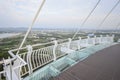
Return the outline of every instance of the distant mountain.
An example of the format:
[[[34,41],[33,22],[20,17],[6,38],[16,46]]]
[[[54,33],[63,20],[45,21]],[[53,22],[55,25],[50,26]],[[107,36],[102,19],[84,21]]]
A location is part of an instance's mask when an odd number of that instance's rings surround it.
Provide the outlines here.
[[[0,28],[0,32],[23,32],[27,31],[28,28],[21,27],[19,28]],[[32,28],[32,30],[56,30],[69,31],[77,31],[77,29],[73,28]],[[91,32],[96,31],[93,29],[82,29],[79,31],[93,31]],[[116,31],[114,30],[95,30],[98,32],[100,31],[107,32]]]
[[[23,32],[27,31],[28,28],[24,28],[22,27],[20,28],[0,28],[0,32]],[[62,30],[63,31],[65,30],[74,31],[72,30],[76,31],[76,29],[69,29],[57,28],[32,28],[32,30]]]
[[[21,32],[22,30],[22,32],[27,30],[27,28],[0,28],[0,32]]]

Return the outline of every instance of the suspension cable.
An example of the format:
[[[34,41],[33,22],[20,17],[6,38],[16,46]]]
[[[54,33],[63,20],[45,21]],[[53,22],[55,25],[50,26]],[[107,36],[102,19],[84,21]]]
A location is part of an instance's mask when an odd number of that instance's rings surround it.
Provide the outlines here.
[[[18,54],[20,50],[25,42],[25,41],[28,36],[28,35],[30,32],[38,16],[46,0],[43,0],[35,16],[33,20],[31,25],[29,27],[21,43],[16,54]]]
[[[102,0],[98,0],[98,1],[94,7],[85,19],[81,25],[82,26],[86,23],[89,18],[96,8],[100,2]],[[74,39],[76,35],[77,35],[80,30],[81,29],[78,29],[73,36],[72,39]]]
[[[105,21],[109,16],[112,12],[117,6],[120,2],[120,0],[117,1],[117,2],[112,8],[107,15],[106,15],[98,26],[99,27],[101,27]]]

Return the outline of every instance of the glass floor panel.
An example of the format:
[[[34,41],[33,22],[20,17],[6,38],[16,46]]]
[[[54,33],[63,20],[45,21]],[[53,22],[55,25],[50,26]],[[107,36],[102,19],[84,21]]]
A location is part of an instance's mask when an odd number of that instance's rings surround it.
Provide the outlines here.
[[[84,60],[85,59],[92,54],[93,54],[98,51],[110,46],[116,44],[114,43],[112,44],[104,44],[96,45],[82,49],[82,50],[75,51],[74,53],[70,53],[67,55],[66,55],[63,57],[55,61],[54,61],[51,63],[37,70],[28,76],[22,79],[25,80],[51,80],[56,76],[58,75],[65,70],[72,66],[76,64],[80,61]]]

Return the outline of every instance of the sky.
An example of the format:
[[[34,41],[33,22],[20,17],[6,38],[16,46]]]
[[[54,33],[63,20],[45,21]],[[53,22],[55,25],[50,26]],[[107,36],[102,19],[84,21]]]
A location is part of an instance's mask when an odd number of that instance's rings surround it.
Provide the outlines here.
[[[87,21],[84,26],[81,26],[81,24],[93,8],[97,2],[99,0],[46,0],[46,1],[35,23],[33,27],[36,28],[74,28],[78,29],[76,28],[94,29],[99,29],[99,27],[98,26],[103,19],[106,15],[116,3],[119,0],[102,0],[93,13]],[[42,1],[43,0],[0,0],[0,28],[17,28],[24,27],[26,28],[30,26],[33,19]],[[103,29],[111,29],[116,28],[116,25],[120,23],[120,4],[119,4],[110,15],[101,27]]]

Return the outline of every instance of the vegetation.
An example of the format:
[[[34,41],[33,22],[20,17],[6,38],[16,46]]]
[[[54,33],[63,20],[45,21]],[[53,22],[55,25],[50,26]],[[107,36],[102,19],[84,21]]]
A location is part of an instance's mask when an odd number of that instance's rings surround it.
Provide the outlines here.
[[[9,50],[18,48],[21,42],[22,42],[23,36],[15,36],[17,37],[8,38],[0,39],[0,60],[2,60],[2,58],[8,58],[8,56],[10,56],[8,53]],[[24,46],[29,45],[40,43],[43,43],[51,41],[50,38],[54,36],[54,38],[59,39],[66,38],[68,37],[63,35],[59,36],[57,35],[59,34],[52,34],[52,36],[46,36],[48,35],[40,36],[40,38],[34,38],[28,37],[24,45]]]
[[[59,32],[50,32],[52,33],[47,33],[52,35],[46,35],[48,34],[44,35],[39,34],[39,36],[38,34],[39,38],[34,38],[29,36],[26,41],[24,45],[24,46],[29,45],[40,43],[43,43],[53,41],[51,39],[52,37],[56,39],[64,39],[71,38],[73,35],[72,31],[71,34],[70,32],[68,33],[61,32],[63,33]],[[21,42],[22,42],[23,36],[19,35],[21,36],[11,37],[13,38],[8,38],[0,39],[0,59],[1,61],[3,57],[5,58],[9,58],[7,57],[10,56],[8,53],[9,50],[18,48]],[[83,34],[78,34],[76,37],[76,38],[80,36],[85,37],[83,36],[88,36],[86,35],[90,33],[85,34],[87,33],[81,33]],[[117,41],[120,37],[120,35],[119,34],[115,34],[116,36],[115,37],[115,41]],[[95,33],[95,35],[101,35],[101,33]],[[106,33],[102,33],[102,35],[106,35]]]

